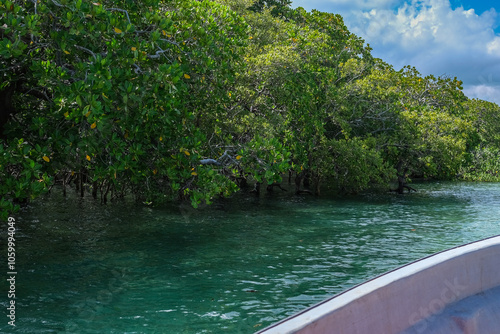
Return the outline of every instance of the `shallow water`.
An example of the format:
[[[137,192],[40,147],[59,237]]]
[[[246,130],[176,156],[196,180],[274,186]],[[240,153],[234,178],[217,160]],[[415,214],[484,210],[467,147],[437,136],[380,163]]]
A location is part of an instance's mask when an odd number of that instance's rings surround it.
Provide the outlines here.
[[[406,263],[453,246],[500,234],[500,184],[474,183],[425,183],[416,185],[420,192],[402,196],[385,193],[374,193],[348,197],[325,197],[299,196],[276,192],[273,196],[263,195],[258,198],[241,194],[210,207],[196,211],[186,207],[151,208],[130,203],[119,203],[103,206],[89,199],[65,198],[56,193],[36,202],[15,216],[17,232],[16,333],[251,333],[361,282]],[[4,315],[0,328],[1,333],[13,332]],[[2,252],[6,254],[5,246],[6,224],[1,225]],[[2,280],[1,291],[7,291],[6,281]],[[0,306],[7,307],[6,292]]]

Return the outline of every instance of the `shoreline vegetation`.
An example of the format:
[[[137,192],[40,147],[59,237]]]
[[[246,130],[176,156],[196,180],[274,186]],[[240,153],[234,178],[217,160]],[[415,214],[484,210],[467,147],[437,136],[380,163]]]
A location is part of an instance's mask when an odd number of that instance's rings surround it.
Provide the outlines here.
[[[194,207],[231,194],[245,187],[251,191],[282,191],[280,182],[293,182],[297,193],[320,194],[322,186],[333,186],[341,193],[356,193],[375,185],[399,184],[395,192],[412,191],[410,179],[500,181],[500,107],[494,103],[465,97],[459,78],[423,76],[411,65],[398,69],[372,56],[370,46],[347,29],[340,15],[292,7],[288,0],[144,1],[109,1],[55,0],[38,3],[0,0],[0,191],[0,216],[3,220],[22,205],[48,191],[55,185],[75,189],[83,196],[92,196],[104,203],[112,198],[131,195],[141,202],[159,204],[174,200],[189,200]]]

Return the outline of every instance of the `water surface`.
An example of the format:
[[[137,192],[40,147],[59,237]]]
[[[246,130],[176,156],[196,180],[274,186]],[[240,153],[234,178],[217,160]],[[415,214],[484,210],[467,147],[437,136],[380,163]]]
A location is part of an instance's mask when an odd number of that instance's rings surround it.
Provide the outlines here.
[[[56,192],[33,204],[15,216],[17,231],[16,333],[251,333],[346,289],[406,263],[453,246],[500,234],[500,184],[429,183],[416,185],[420,192],[402,196],[385,193],[372,193],[349,197],[325,197],[299,196],[278,192],[271,196],[265,194],[258,198],[241,194],[210,207],[198,211],[173,205],[162,208],[151,208],[131,203],[119,203],[103,206],[89,199],[65,198]],[[0,333],[12,332],[5,317],[0,324]],[[6,225],[1,224],[2,250],[5,254]],[[6,293],[0,300],[3,310],[7,306]],[[3,279],[2,291],[6,291],[7,285]]]

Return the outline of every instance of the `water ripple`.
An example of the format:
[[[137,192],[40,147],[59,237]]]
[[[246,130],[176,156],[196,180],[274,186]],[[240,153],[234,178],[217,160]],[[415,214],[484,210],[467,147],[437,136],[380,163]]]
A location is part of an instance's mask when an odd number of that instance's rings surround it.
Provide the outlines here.
[[[315,197],[283,195],[277,200],[267,196],[258,198],[239,195],[217,206],[197,211],[172,207],[150,209],[125,202],[103,207],[88,199],[64,198],[55,194],[26,208],[16,219],[19,230],[18,250],[20,307],[23,311],[17,322],[19,333],[153,333],[157,332],[182,333],[251,333],[341,291],[408,262],[447,248],[500,233],[500,185],[467,183],[430,183],[417,185],[419,192],[410,196],[398,196],[391,194],[367,194],[356,197]],[[0,333],[8,330],[1,324]],[[0,230],[6,236],[4,225]]]

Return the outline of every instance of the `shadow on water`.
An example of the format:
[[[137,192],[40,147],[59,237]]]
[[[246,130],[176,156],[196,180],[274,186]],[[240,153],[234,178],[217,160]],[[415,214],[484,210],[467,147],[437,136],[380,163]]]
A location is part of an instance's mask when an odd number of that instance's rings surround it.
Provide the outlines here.
[[[232,198],[199,210],[173,205],[160,208],[152,208],[128,202],[119,202],[104,207],[88,199],[65,198],[55,193],[35,203],[16,216],[18,232],[17,248],[19,305],[17,333],[251,333],[345,289],[410,261],[456,245],[500,233],[500,186],[495,184],[450,183],[423,183],[418,185],[419,192],[410,196],[401,196],[384,192],[363,194],[356,196],[296,196],[288,192],[276,192],[272,195],[263,194],[259,197],[237,194]],[[0,332],[5,332],[4,324],[0,324]],[[6,228],[1,226],[2,235],[6,235]]]

